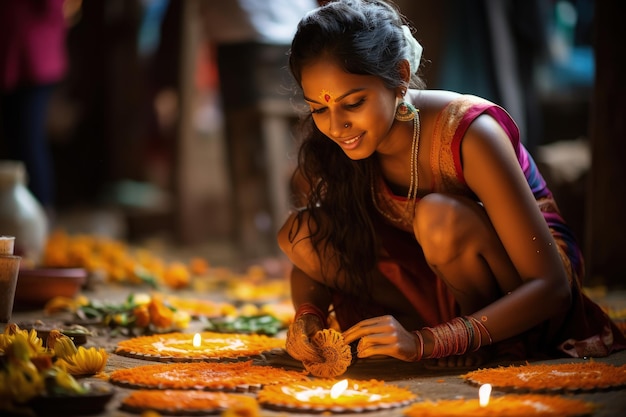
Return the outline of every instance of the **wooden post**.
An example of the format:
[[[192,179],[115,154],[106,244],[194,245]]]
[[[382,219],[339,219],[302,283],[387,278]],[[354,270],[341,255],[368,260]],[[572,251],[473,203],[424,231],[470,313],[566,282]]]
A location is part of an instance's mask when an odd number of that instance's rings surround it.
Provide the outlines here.
[[[604,0],[595,2],[594,45],[596,60],[596,77],[591,109],[591,133],[592,166],[587,201],[588,210],[586,250],[587,274],[589,284],[605,284],[611,288],[626,287],[626,274],[624,265],[626,261],[626,49],[623,44],[626,34],[626,26],[623,21],[626,10],[626,3],[621,0]]]

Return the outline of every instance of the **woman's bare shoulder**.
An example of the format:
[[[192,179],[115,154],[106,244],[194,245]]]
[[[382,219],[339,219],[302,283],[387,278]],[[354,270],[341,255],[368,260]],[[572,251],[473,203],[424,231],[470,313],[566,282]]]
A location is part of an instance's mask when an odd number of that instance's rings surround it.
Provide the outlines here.
[[[411,100],[422,112],[433,112],[438,113],[452,101],[462,96],[461,94],[455,92],[442,90],[411,90]]]

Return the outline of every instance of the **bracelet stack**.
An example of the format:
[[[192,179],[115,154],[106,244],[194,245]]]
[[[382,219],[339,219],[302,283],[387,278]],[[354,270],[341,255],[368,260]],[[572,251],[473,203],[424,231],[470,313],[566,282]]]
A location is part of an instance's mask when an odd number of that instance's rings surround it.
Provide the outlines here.
[[[423,358],[424,342],[421,332],[427,330],[433,335],[433,349],[431,354],[427,358],[440,358],[455,355],[462,355],[469,351],[474,345],[476,335],[478,338],[478,342],[472,351],[477,351],[481,346],[493,343],[493,339],[484,324],[479,320],[471,316],[458,317],[434,327],[425,327],[420,331],[415,332],[418,338],[419,346],[419,352],[416,360],[418,361]],[[483,335],[488,336],[488,343],[483,343]]]
[[[327,319],[327,315],[318,307],[311,303],[302,303],[298,308],[295,313],[294,322],[301,317],[306,314],[311,314],[319,318],[322,325],[324,329],[328,327]]]

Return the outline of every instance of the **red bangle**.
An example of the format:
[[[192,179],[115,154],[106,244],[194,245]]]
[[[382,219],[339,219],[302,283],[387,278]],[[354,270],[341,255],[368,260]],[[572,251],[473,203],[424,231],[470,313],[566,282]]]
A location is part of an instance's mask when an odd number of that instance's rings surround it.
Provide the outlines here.
[[[419,351],[414,360],[415,362],[420,361],[422,360],[424,352],[424,340],[423,336],[420,331],[414,331],[414,333],[417,337],[419,342],[418,347]]]
[[[323,313],[323,311],[318,307],[311,303],[302,303],[298,308],[295,314],[294,321],[295,321],[305,314],[311,314],[319,318],[324,328],[328,327],[327,322],[327,315]]]

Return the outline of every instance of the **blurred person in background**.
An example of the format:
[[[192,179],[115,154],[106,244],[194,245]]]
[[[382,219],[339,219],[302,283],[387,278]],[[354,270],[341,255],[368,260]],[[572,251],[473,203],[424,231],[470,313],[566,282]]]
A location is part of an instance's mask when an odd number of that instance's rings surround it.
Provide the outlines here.
[[[286,89],[292,83],[286,68],[288,50],[298,22],[308,12],[319,5],[315,0],[214,0],[201,3],[207,37],[215,46],[222,106],[224,114],[225,146],[231,186],[232,227],[234,238],[244,253],[254,256],[271,254],[275,239],[275,230],[272,224],[265,152],[261,128],[262,115],[261,102],[268,98],[288,100],[293,96]]]
[[[65,76],[67,68],[66,33],[66,20],[64,14],[64,0],[14,0],[0,2],[0,121],[2,145],[2,158],[23,161],[27,171],[29,188],[50,216],[53,212],[55,189],[53,162],[46,132],[46,123],[49,104],[55,87]]]

